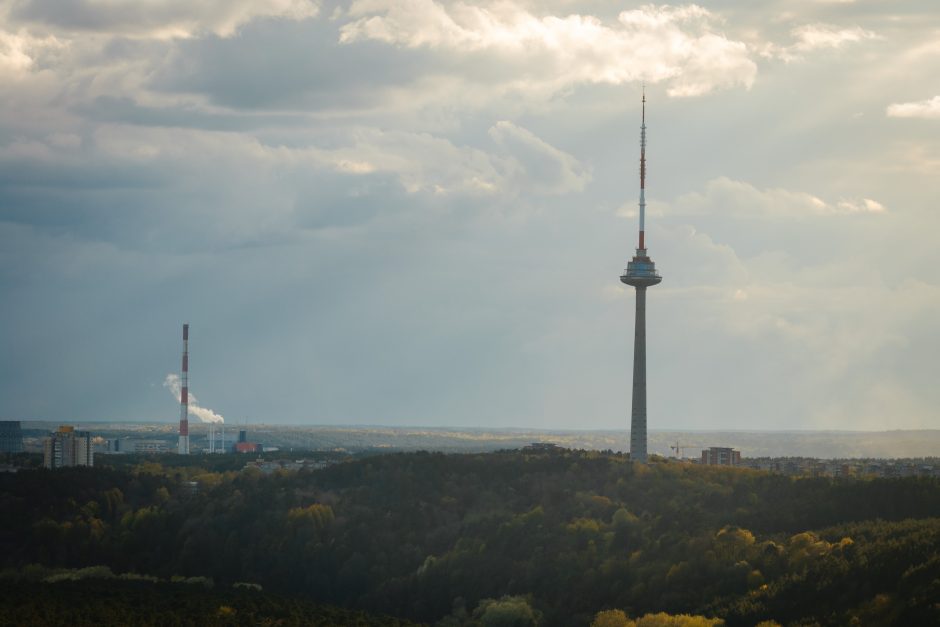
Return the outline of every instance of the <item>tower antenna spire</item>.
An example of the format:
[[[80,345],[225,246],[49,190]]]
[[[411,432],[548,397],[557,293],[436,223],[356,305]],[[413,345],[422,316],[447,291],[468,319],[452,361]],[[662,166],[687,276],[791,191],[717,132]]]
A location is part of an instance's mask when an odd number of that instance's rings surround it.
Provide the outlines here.
[[[646,209],[645,194],[646,162],[645,153],[646,143],[645,106],[645,84],[643,85],[642,100],[641,135],[640,178],[639,217],[639,242],[638,246],[639,250],[645,250],[645,207]]]

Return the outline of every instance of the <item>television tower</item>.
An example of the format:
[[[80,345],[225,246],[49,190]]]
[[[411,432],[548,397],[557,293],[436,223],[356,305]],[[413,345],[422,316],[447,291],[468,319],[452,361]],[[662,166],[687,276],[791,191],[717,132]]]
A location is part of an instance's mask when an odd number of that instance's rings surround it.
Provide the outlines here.
[[[189,324],[183,323],[183,347],[181,377],[181,392],[180,396],[181,410],[179,432],[178,453],[181,455],[190,455],[188,424],[188,346]]]
[[[632,411],[630,437],[630,460],[646,463],[647,459],[646,361],[646,288],[661,283],[661,277],[656,271],[654,262],[648,256],[645,244],[645,186],[646,164],[645,156],[646,140],[645,109],[645,88],[642,101],[639,215],[639,240],[635,255],[620,278],[622,283],[635,287],[636,296],[635,332],[633,374]]]

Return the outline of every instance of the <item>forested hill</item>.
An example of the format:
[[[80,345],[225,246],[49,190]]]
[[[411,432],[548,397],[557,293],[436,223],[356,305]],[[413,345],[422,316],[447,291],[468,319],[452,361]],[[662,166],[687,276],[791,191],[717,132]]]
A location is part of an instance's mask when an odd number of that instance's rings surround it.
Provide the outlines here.
[[[747,626],[758,622],[844,624],[856,618],[863,624],[940,624],[940,482],[934,479],[844,480],[787,477],[737,469],[700,467],[659,460],[647,465],[630,464],[623,456],[579,451],[540,453],[514,451],[468,455],[413,453],[372,457],[319,470],[262,476],[257,470],[217,472],[194,466],[172,466],[174,457],[129,467],[22,472],[0,477],[0,547],[8,578],[32,564],[74,568],[103,564],[116,573],[141,573],[162,578],[207,576],[220,585],[247,581],[281,594],[442,625],[501,624],[588,625],[601,610],[618,609],[633,617],[655,612],[704,615]],[[189,480],[200,486],[193,495]]]

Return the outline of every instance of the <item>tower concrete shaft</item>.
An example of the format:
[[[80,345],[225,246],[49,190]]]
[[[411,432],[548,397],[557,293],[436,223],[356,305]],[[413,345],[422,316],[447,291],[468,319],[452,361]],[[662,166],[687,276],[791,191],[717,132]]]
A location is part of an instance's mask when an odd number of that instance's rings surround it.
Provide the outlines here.
[[[636,294],[636,304],[634,350],[632,401],[630,440],[630,454],[632,461],[647,462],[647,418],[646,395],[646,286],[637,286],[635,290]]]

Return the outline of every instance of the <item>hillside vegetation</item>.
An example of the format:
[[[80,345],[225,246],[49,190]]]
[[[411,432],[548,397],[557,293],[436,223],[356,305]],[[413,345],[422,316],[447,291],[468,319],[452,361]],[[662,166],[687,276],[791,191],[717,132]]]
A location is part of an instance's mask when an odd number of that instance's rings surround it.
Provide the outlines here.
[[[160,578],[205,577],[222,586],[246,581],[282,595],[444,625],[583,625],[665,612],[723,620],[728,625],[752,625],[767,619],[783,624],[940,624],[940,484],[936,479],[848,480],[787,477],[737,469],[701,467],[661,461],[638,466],[615,454],[575,451],[540,453],[512,452],[464,455],[416,453],[370,457],[317,471],[263,475],[256,470],[215,472],[196,466],[165,466],[151,462],[117,468],[33,470],[0,477],[0,550],[7,577],[18,578],[30,564],[71,569],[103,564],[116,573],[140,573]],[[194,495],[187,481],[200,486]]]

